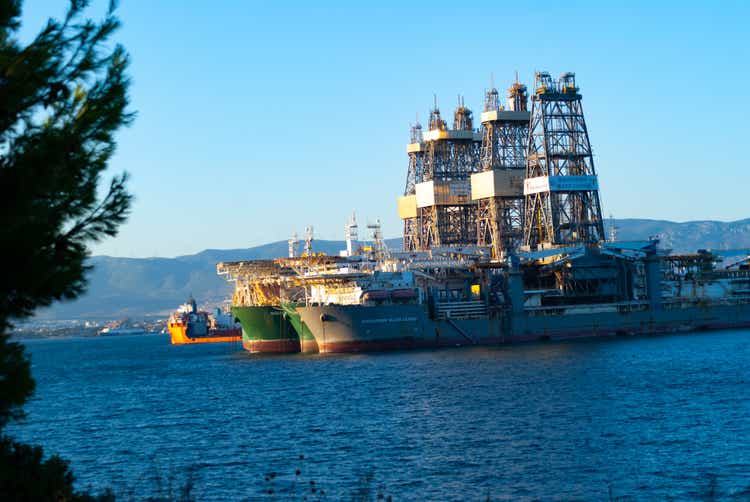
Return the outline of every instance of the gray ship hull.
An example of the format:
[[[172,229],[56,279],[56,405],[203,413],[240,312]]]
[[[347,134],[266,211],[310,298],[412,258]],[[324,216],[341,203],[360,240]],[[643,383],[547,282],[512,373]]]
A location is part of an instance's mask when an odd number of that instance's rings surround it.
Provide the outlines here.
[[[434,321],[429,318],[423,305],[390,305],[372,306],[352,305],[303,306],[297,308],[301,318],[308,327],[317,341],[320,352],[352,352],[464,345],[495,344],[501,342],[501,320],[488,318],[441,321]]]
[[[750,327],[750,304],[738,304],[669,308],[653,311],[644,306],[636,309],[613,305],[590,306],[590,311],[580,313],[581,307],[570,308],[578,313],[537,309],[514,315],[508,313],[469,319],[442,318],[432,319],[423,305],[404,304],[371,306],[353,305],[306,306],[297,308],[301,318],[317,340],[320,352],[356,352],[451,346],[484,345],[551,339],[557,340],[586,337],[667,333],[717,329]]]

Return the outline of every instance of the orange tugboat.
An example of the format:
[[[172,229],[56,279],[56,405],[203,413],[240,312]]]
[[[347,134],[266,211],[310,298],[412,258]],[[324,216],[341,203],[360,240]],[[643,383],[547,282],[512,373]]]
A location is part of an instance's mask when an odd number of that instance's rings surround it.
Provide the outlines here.
[[[206,312],[198,311],[196,301],[191,297],[186,303],[182,305],[171,315],[167,325],[173,345],[204,343],[241,342],[241,328],[234,326],[231,314],[224,314],[218,309],[214,315],[210,315]]]

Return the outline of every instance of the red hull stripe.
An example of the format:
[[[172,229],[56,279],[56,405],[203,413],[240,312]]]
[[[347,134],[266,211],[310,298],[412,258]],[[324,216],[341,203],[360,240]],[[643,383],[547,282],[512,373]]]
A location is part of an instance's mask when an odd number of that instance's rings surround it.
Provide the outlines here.
[[[697,325],[688,329],[681,326],[663,326],[649,330],[596,330],[590,330],[559,332],[539,332],[501,338],[487,337],[477,340],[476,346],[482,346],[539,341],[544,340],[560,340],[584,338],[611,337],[622,335],[636,335],[663,334],[710,330],[750,328],[750,322],[744,323],[714,323]],[[467,340],[462,338],[446,337],[442,336],[438,339],[429,340],[397,339],[378,341],[362,341],[336,342],[324,344],[320,347],[320,352],[327,353],[368,352],[425,348],[468,346],[473,345]]]
[[[300,352],[300,344],[298,340],[291,340],[287,339],[279,340],[243,340],[243,346],[247,351],[257,353],[293,353]]]
[[[300,343],[301,351],[308,353],[315,353],[319,352],[319,348],[318,344],[316,340],[302,340]]]
[[[243,340],[243,347],[250,352],[263,353],[284,353],[307,352],[336,353],[370,352],[424,348],[467,346],[475,345],[464,338],[443,335],[429,340],[408,338],[381,340],[370,340],[321,343],[311,340],[300,341],[296,340],[257,340],[253,341]],[[476,346],[485,346],[529,342],[544,340],[560,340],[584,338],[611,337],[622,335],[637,335],[664,334],[697,331],[750,328],[750,322],[735,323],[727,322],[717,322],[686,327],[679,324],[656,326],[645,329],[613,330],[591,330],[525,333],[520,335],[503,337],[483,337],[476,340]]]

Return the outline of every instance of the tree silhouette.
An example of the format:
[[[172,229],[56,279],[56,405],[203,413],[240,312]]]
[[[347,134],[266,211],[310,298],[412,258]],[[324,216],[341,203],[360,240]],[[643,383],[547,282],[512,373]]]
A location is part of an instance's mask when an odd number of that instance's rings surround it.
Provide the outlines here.
[[[114,132],[133,121],[133,114],[127,111],[129,79],[126,73],[128,58],[122,46],[108,44],[110,36],[119,26],[112,1],[104,19],[96,23],[83,17],[88,0],[72,0],[63,20],[51,20],[27,46],[17,41],[22,2],[18,0],[0,0],[0,256],[4,270],[0,274],[0,432],[9,421],[23,417],[23,405],[35,389],[24,347],[7,339],[12,322],[32,315],[36,308],[61,300],[77,298],[86,288],[88,245],[115,233],[126,218],[133,198],[126,190],[126,173],[113,177],[101,193],[102,177],[115,150]],[[18,494],[16,498],[68,500],[83,496],[72,491],[72,476],[65,462],[55,457],[44,462],[41,448],[25,446],[4,436],[0,442],[0,494]],[[24,484],[22,472],[33,473],[44,478]]]

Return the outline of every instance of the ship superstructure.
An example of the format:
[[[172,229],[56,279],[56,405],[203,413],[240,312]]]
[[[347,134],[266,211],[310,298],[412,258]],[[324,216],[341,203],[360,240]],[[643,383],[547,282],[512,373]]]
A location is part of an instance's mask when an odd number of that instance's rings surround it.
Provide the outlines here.
[[[240,329],[235,326],[233,317],[219,308],[212,313],[199,310],[195,299],[191,296],[186,303],[182,304],[176,311],[172,313],[167,323],[167,327],[170,335],[172,345],[179,345],[201,343],[215,343],[236,342],[240,341]]]
[[[582,108],[582,96],[573,73],[565,73],[555,80],[547,72],[537,72],[529,112],[526,86],[516,80],[508,89],[505,106],[493,84],[486,94],[480,129],[475,129],[472,114],[460,97],[451,129],[443,119],[435,101],[426,132],[417,121],[411,130],[405,191],[398,201],[399,215],[403,221],[403,251],[397,252],[385,248],[379,223],[368,225],[374,234],[374,244],[358,246],[355,217],[347,223],[347,249],[338,256],[316,255],[312,250],[312,229],[308,230],[304,254],[296,256],[296,242],[290,242],[290,258],[219,264],[217,270],[235,282],[233,312],[242,325],[244,347],[253,352],[337,352],[465,345],[481,345],[530,340],[653,333],[750,326],[750,267],[746,260],[722,267],[720,258],[706,251],[680,256],[661,249],[656,239],[631,242],[605,241],[597,174]]]

